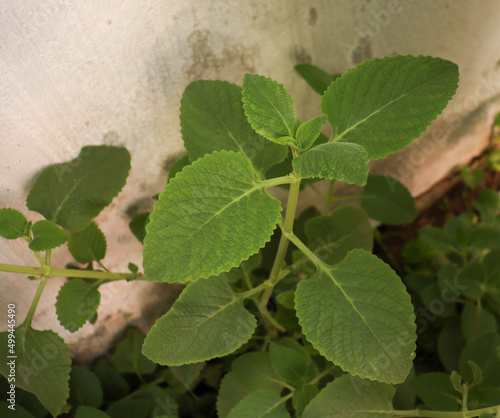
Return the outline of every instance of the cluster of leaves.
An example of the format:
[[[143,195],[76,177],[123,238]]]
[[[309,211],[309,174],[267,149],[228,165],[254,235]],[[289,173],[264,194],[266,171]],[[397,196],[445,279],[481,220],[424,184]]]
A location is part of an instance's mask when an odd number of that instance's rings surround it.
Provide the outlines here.
[[[433,57],[394,56],[368,61],[340,77],[331,76],[312,66],[300,68],[301,75],[322,95],[321,115],[301,124],[292,99],[284,86],[264,76],[245,74],[242,87],[221,81],[196,80],[187,87],[181,102],[181,125],[187,156],[177,163],[151,214],[142,214],[131,222],[131,229],[144,244],[144,277],[133,264],[129,273],[109,273],[102,263],[106,248],[104,236],[92,220],[122,188],[130,165],[127,150],[111,147],[86,147],[75,161],[46,168],[38,178],[28,198],[28,208],[42,214],[47,220],[31,225],[19,211],[0,209],[0,237],[25,239],[41,263],[41,268],[16,268],[0,264],[0,269],[41,276],[40,286],[25,323],[16,329],[18,364],[17,386],[34,394],[53,416],[71,411],[81,414],[100,406],[110,417],[139,409],[142,416],[168,416],[176,411],[154,411],[153,399],[169,400],[174,409],[178,401],[180,416],[210,416],[215,413],[209,405],[215,401],[218,417],[353,416],[401,416],[405,412],[395,411],[392,397],[411,371],[416,337],[415,317],[409,294],[394,270],[371,253],[374,238],[368,218],[384,223],[399,224],[411,221],[415,215],[414,202],[403,184],[387,176],[368,176],[368,162],[402,149],[420,135],[445,107],[457,88],[458,72],[455,64]],[[96,365],[93,372],[75,367],[71,371],[68,347],[56,333],[31,329],[31,321],[46,280],[53,275],[72,277],[60,291],[56,307],[60,323],[72,332],[93,319],[100,300],[98,287],[110,280],[142,279],[187,285],[171,309],[157,321],[144,340],[135,330],[116,350],[113,363],[118,372],[136,374],[142,388],[122,390],[111,404],[104,404],[97,390],[85,393],[114,375],[108,359],[101,379]],[[332,181],[321,216],[313,207],[294,220],[301,183],[312,185],[323,178]],[[468,386],[452,380],[467,408],[468,387],[488,379],[481,362],[471,358],[472,370],[459,369]],[[66,242],[76,261],[88,265],[85,269],[54,269],[49,262],[52,249]],[[365,188],[357,195],[341,198],[333,197],[333,183],[339,179]],[[271,186],[287,186],[289,193],[286,215],[283,219],[281,203],[267,192]],[[215,390],[189,408],[196,383]],[[361,207],[345,206],[329,212],[332,201],[358,199]],[[1,333],[0,355],[8,349],[8,333]],[[320,132],[328,120],[333,132],[329,139]],[[2,374],[8,376],[7,366],[0,364]]]
[[[483,188],[471,204],[471,209],[447,220],[442,228],[426,226],[419,230],[418,239],[406,245],[403,251],[407,268],[405,282],[412,292],[419,332],[418,347],[421,361],[416,364],[417,377],[410,382],[419,397],[428,407],[438,410],[458,410],[462,404],[463,391],[467,389],[467,404],[470,409],[485,408],[500,404],[500,337],[498,325],[500,321],[500,196],[497,190]],[[477,188],[484,179],[484,170],[462,170],[463,181],[471,188]],[[458,394],[456,384],[459,375],[470,384]]]

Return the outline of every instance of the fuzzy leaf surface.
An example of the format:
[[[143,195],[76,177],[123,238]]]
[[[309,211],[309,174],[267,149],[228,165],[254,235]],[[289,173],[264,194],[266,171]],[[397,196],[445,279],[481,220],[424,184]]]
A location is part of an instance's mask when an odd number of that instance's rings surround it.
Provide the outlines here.
[[[251,393],[242,400],[232,409],[228,415],[228,418],[289,418],[290,416],[285,407],[285,402],[279,395],[272,391],[267,389],[263,389]]]
[[[333,130],[332,141],[342,141],[356,143],[363,146],[367,151],[370,158],[380,158],[403,148],[425,131],[432,121],[440,114],[454,94],[458,85],[458,65],[442,59],[425,56],[403,56],[399,55],[369,60],[347,72],[330,86],[323,96],[321,104],[322,113],[326,114]]]
[[[315,142],[318,138],[321,132],[326,121],[326,116],[322,115],[314,118],[306,122],[301,124],[297,130],[296,137],[299,147],[304,150],[308,150]]]
[[[75,332],[85,324],[96,312],[99,306],[101,298],[101,294],[96,286],[81,279],[70,279],[63,285],[59,291],[56,302],[56,311],[60,324],[71,332]]]
[[[236,375],[242,386],[249,392],[254,392],[263,389],[268,389],[278,394],[282,391],[282,386],[279,382],[280,378],[272,365],[269,353],[265,352],[248,352],[236,358],[232,363],[232,370]]]
[[[219,418],[226,418],[231,410],[244,398],[251,392],[244,388],[233,371],[231,371],[222,378],[219,389],[217,399],[217,412]]]
[[[304,410],[303,418],[323,417],[352,418],[368,418],[372,417],[381,418],[391,418],[393,409],[392,401],[395,391],[394,387],[380,382],[367,381],[348,375],[342,375],[326,385]]]
[[[28,208],[44,215],[46,219],[54,222],[70,231],[75,231],[85,228],[95,216],[101,212],[123,188],[130,169],[130,153],[124,148],[109,146],[85,146],[77,158],[68,162],[49,166],[39,175],[28,196],[27,201]]]
[[[357,248],[364,249],[371,252],[373,247],[373,232],[366,212],[361,208],[353,206],[343,206],[336,209],[329,215],[320,216],[310,219],[305,226],[305,232],[307,236],[310,247],[323,262],[333,265],[342,260],[350,250]]]
[[[14,239],[22,237],[25,233],[28,223],[24,215],[20,212],[14,209],[8,208],[2,208],[0,211],[0,237],[8,239]]]
[[[43,220],[35,223],[32,227],[33,239],[29,244],[29,248],[34,251],[44,251],[58,247],[66,242],[68,238],[66,233],[58,226],[54,222]]]
[[[245,74],[243,81],[243,106],[248,120],[253,129],[259,134],[273,142],[279,142],[280,137],[290,137],[294,138],[300,123],[295,110],[293,99],[283,85],[267,77],[254,74]]]
[[[68,235],[68,247],[73,257],[80,263],[88,263],[95,260],[96,261],[102,260],[105,256],[107,247],[106,239],[103,233],[97,225],[92,221],[85,229],[75,232],[70,232]]]
[[[309,341],[326,358],[353,375],[394,384],[403,382],[411,369],[412,363],[411,354],[415,349],[416,336],[413,309],[404,285],[392,269],[375,256],[365,250],[357,249],[351,251],[341,262],[333,266],[321,264],[315,276],[298,284],[295,299],[295,309],[304,333]]]
[[[270,345],[269,350],[271,362],[276,372],[282,379],[291,384],[297,386],[304,383],[307,378],[309,371],[309,367],[306,360],[303,355],[292,349],[282,345],[274,343]]]
[[[415,219],[416,213],[415,203],[413,198],[407,188],[398,181],[388,176],[380,175],[370,175],[366,185],[362,191],[360,204],[367,212],[370,218],[389,225],[397,225],[411,222]]]
[[[62,338],[54,332],[49,330],[39,331],[23,324],[16,328],[16,345],[15,349],[16,361],[16,386],[34,394],[45,408],[54,416],[58,416],[69,395],[69,388],[68,384],[71,367],[71,360],[69,348]],[[8,352],[8,333],[3,331],[0,335],[0,355],[7,360]],[[10,370],[6,361],[1,361],[0,366],[0,373],[5,376],[9,375]]]
[[[366,182],[368,174],[368,165],[369,159],[366,150],[361,146],[357,144],[347,143],[328,143],[315,146],[297,157],[293,161],[293,166],[298,175],[304,178],[318,178],[344,180],[349,183],[364,186]]]
[[[143,335],[136,329],[132,328],[127,331],[126,338],[121,342],[117,346],[113,356],[114,364],[117,370],[121,373],[136,373],[138,376],[153,373],[156,368],[156,364],[142,354],[141,349],[145,340]]]
[[[238,152],[248,157],[261,178],[269,168],[285,159],[288,149],[277,144],[270,142],[255,132],[250,125],[245,115],[241,98],[242,90],[239,86],[222,81],[197,80],[189,84],[185,90],[181,102],[181,129],[182,135],[189,159],[193,162],[206,154],[224,150]]]
[[[146,337],[143,347],[143,354],[156,363],[173,366],[199,362],[226,355],[234,351],[251,337],[256,327],[256,319],[244,307],[243,300],[234,293],[224,277],[215,277],[207,280],[201,280],[194,282],[187,286],[167,314],[158,320]]]
[[[265,189],[265,183],[257,181],[253,174],[250,160],[238,153],[222,151],[208,155],[188,166],[168,184],[155,205],[146,229],[147,233],[144,243],[144,268],[146,276],[151,281],[184,282],[218,275],[235,267],[255,253],[269,241],[278,221],[281,210],[280,201],[271,197]]]

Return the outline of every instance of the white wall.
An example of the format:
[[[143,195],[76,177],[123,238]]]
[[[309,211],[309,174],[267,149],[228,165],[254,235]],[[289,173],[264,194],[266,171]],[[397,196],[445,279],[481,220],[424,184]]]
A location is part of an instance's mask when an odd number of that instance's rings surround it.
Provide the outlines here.
[[[24,2],[19,0],[0,4],[0,141],[2,160],[0,167],[0,207],[14,207],[36,220],[36,214],[27,213],[24,202],[35,175],[46,165],[75,158],[83,144],[124,144],[132,153],[132,170],[125,190],[98,219],[108,238],[108,255],[105,262],[110,268],[124,270],[129,261],[141,264],[140,246],[127,230],[130,208],[143,209],[151,205],[150,196],[163,189],[167,168],[183,151],[178,124],[179,99],[189,81],[201,78],[217,78],[239,83],[246,71],[265,74],[283,83],[293,95],[302,120],[317,114],[319,99],[292,70],[298,62],[311,62],[331,72],[341,72],[368,58],[393,54],[423,54],[443,57],[459,64],[461,73],[460,89],[445,115],[436,122],[425,138],[389,159],[374,164],[376,170],[400,177],[418,196],[447,174],[454,164],[467,162],[485,146],[491,120],[498,107],[496,98],[500,89],[500,3],[496,1],[373,0],[359,1],[337,0],[119,0],[74,2],[67,0],[39,0]],[[169,291],[149,283],[109,284],[103,287],[103,301],[96,326],[87,325],[75,334],[66,333],[58,325],[53,306],[57,290],[64,279],[52,279],[46,289],[34,325],[41,329],[50,327],[62,332],[76,354],[82,355],[88,347],[96,351],[103,349],[126,322],[137,318],[145,324],[139,305],[158,303]],[[28,309],[37,285],[23,277],[0,273],[1,304],[16,301],[20,319]],[[0,262],[37,265],[22,242],[8,243],[0,240]],[[54,262],[62,265],[69,259],[65,251],[55,251]],[[85,337],[96,330],[100,331],[90,339]]]

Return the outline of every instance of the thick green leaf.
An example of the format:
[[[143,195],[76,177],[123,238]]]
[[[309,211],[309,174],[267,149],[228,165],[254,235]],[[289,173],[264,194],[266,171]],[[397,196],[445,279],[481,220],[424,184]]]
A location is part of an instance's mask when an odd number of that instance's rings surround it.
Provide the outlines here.
[[[228,418],[289,418],[290,414],[287,412],[284,399],[271,390],[263,389],[251,393],[238,403],[229,413]]]
[[[95,365],[93,370],[100,380],[102,388],[106,397],[113,399],[119,399],[126,396],[130,391],[130,386],[126,379],[121,375],[113,364],[106,358],[100,358]]]
[[[279,395],[283,387],[279,382],[280,378],[273,367],[272,364],[269,353],[265,352],[250,352],[237,357],[232,363],[232,370],[236,375],[242,386],[249,392],[254,392],[263,389],[270,390]]]
[[[90,406],[88,406],[82,405],[78,407],[76,411],[75,418],[109,418],[110,416],[106,413]]]
[[[350,250],[358,248],[367,250],[371,252],[373,245],[373,232],[365,211],[359,207],[351,206],[343,206],[336,209],[328,216],[319,216],[308,221],[305,226],[305,232],[307,236],[310,247],[319,258],[324,262],[328,264],[335,264],[342,260]]]
[[[269,346],[269,351],[271,362],[275,370],[280,377],[287,382],[295,386],[298,386],[306,382],[309,371],[309,367],[305,358],[300,354],[294,350],[285,346],[274,343]]]
[[[327,115],[333,130],[332,141],[352,142],[363,146],[368,152],[370,158],[380,158],[403,148],[425,131],[428,125],[440,114],[456,91],[458,83],[458,68],[456,64],[439,58],[419,56],[399,56],[370,59],[346,73],[332,84],[323,95],[321,106],[322,112]]]
[[[0,411],[2,411],[4,417],[6,418],[10,417],[17,418],[35,418],[35,416],[30,412],[18,404],[16,403],[14,407],[15,409],[13,410],[9,408],[13,406],[14,405],[9,402],[0,402]]]
[[[388,418],[392,417],[392,398],[395,392],[394,387],[383,383],[367,381],[348,375],[343,375],[326,386],[309,404],[304,411],[303,418],[323,417],[340,418],[367,418],[371,417],[384,418]]]
[[[159,364],[173,366],[199,362],[226,355],[234,351],[250,338],[256,328],[256,319],[244,307],[242,298],[233,292],[224,277],[215,277],[207,280],[200,280],[187,286],[167,314],[158,320],[146,337],[143,348],[143,353],[150,359]]]
[[[459,407],[460,396],[455,390],[450,380],[450,376],[445,373],[438,372],[434,373],[427,373],[418,376],[410,382],[411,386],[414,388],[418,395],[431,409],[439,411],[457,411]]]
[[[450,318],[441,329],[438,338],[438,351],[441,361],[448,372],[452,372],[454,370],[458,370],[459,366],[459,361],[462,350],[465,346],[465,340],[461,331],[461,326],[458,318]]]
[[[307,63],[299,64],[294,67],[294,68],[315,92],[321,95],[325,92],[332,82],[341,76],[341,74],[335,74],[331,75],[319,68],[311,64]]]
[[[369,169],[367,165],[369,161],[368,155],[365,149],[361,145],[346,143],[328,143],[318,145],[303,153],[293,160],[293,166],[298,175],[304,178],[318,178],[344,180],[349,183],[364,186],[366,182]]]
[[[314,118],[300,125],[296,133],[296,137],[299,147],[304,150],[308,150],[315,142],[318,138],[321,132],[326,121],[326,116],[322,115]]]
[[[189,388],[192,384],[198,377],[206,364],[205,362],[198,362],[200,363],[185,364],[187,365],[170,367],[170,370],[173,375],[180,382],[186,387]]]
[[[292,404],[296,412],[299,417],[301,416],[305,408],[311,401],[319,392],[319,389],[315,386],[311,385],[307,385],[296,388],[293,394],[292,400]]]
[[[98,408],[100,407],[103,401],[103,391],[99,380],[95,373],[85,368],[73,365],[71,371],[69,384],[70,390],[69,403],[74,407],[81,405],[86,405]]]
[[[474,380],[471,368],[468,364],[468,361],[472,361],[480,367],[483,373],[483,380],[481,385],[484,387],[500,387],[500,362],[497,356],[497,347],[500,346],[500,335],[496,333],[491,333],[480,336],[469,342],[462,352],[460,359],[460,373],[465,381],[471,384]]]
[[[71,332],[75,332],[85,324],[96,312],[100,303],[101,295],[96,285],[88,283],[81,279],[71,279],[64,284],[59,291],[56,302],[56,311],[60,324]]]
[[[296,292],[295,301],[296,312],[305,335],[318,351],[328,359],[353,375],[389,383],[402,383],[411,369],[416,336],[413,310],[408,293],[401,281],[391,268],[375,256],[364,250],[357,249],[351,251],[341,262],[333,266],[320,264],[314,277],[299,284]]]
[[[170,182],[175,176],[178,172],[182,171],[182,169],[186,166],[190,164],[190,160],[188,155],[185,155],[174,163],[170,169],[168,173],[168,181],[166,182]]]
[[[221,81],[198,80],[193,82],[186,88],[181,101],[181,129],[184,142],[191,163],[204,155],[217,151],[225,150],[239,152],[248,157],[258,173],[262,178],[268,169],[285,158],[288,152],[287,148],[270,142],[255,132],[251,127],[245,115],[241,98],[242,92],[240,86]]]
[[[487,311],[479,304],[478,305],[467,303],[461,313],[461,322],[463,333],[467,342],[481,335],[498,331],[497,322],[494,315]]]
[[[486,272],[484,267],[481,263],[477,262],[473,262],[468,264],[459,272],[457,280],[458,285],[461,286],[461,292],[466,296],[473,299],[480,299],[484,292],[484,283],[486,279]]]
[[[88,263],[95,260],[97,261],[102,260],[105,256],[107,247],[106,238],[98,226],[92,221],[85,229],[75,232],[70,232],[68,235],[68,247],[73,257],[80,263]]]
[[[455,250],[450,237],[445,230],[430,226],[425,226],[418,231],[419,239],[440,253],[447,254]]]
[[[498,191],[488,188],[487,188],[480,191],[477,197],[476,201],[472,202],[472,204],[479,212],[483,221],[488,224],[493,224],[495,219],[500,209],[500,196]]]
[[[407,188],[397,180],[388,176],[378,175],[370,175],[364,188],[361,194],[361,205],[372,219],[377,220],[385,224],[396,225],[412,222],[416,216],[416,210],[414,200]]]
[[[131,220],[129,224],[129,228],[136,238],[143,244],[146,234],[146,227],[149,221],[150,212],[145,212],[137,215]]]
[[[25,217],[22,213],[14,209],[8,208],[2,208],[0,211],[0,237],[8,239],[14,239],[22,237],[26,234],[26,230],[28,226],[28,222]]]
[[[226,418],[230,411],[244,398],[250,393],[239,381],[235,373],[231,371],[232,372],[227,373],[221,381],[217,399],[217,412],[219,418]]]
[[[101,212],[123,188],[130,168],[130,153],[124,148],[105,146],[88,146],[83,147],[78,157],[70,162],[52,165],[46,168],[38,177],[27,198],[27,205],[29,209],[40,213],[47,219],[71,231],[75,231],[85,228],[95,216]]]
[[[65,232],[53,222],[44,220],[35,223],[32,227],[33,240],[29,243],[29,248],[34,251],[44,251],[55,248],[65,243],[68,238]]]
[[[280,215],[281,209],[280,202],[269,195],[265,188],[266,183],[257,181],[253,175],[250,161],[242,155],[232,152],[221,151],[208,155],[187,167],[168,184],[155,205],[146,229],[147,235],[144,241],[144,267],[146,276],[151,281],[184,282],[217,275],[239,265],[244,260],[255,253],[269,241]]]
[[[460,171],[462,178],[465,183],[469,188],[474,189],[478,187],[485,179],[485,173],[484,169],[479,169],[473,170],[468,166],[463,166]]]
[[[150,399],[144,398],[134,398],[132,399],[124,398],[110,405],[106,412],[112,418],[149,418],[153,407],[153,403]]]
[[[41,331],[35,330],[23,324],[15,329],[15,353],[9,352],[8,343],[8,332],[0,332],[0,357],[5,360],[0,363],[0,373],[5,376],[9,376],[10,370],[8,362],[12,360],[7,356],[16,355],[15,363],[16,375],[16,387],[23,389],[34,394],[43,405],[54,417],[58,415],[65,404],[69,394],[68,382],[69,378],[71,361],[69,348],[62,338],[54,332],[49,330]]]
[[[272,141],[280,143],[280,137],[290,137],[295,138],[297,129],[300,123],[295,110],[293,99],[284,87],[284,86],[267,77],[254,74],[245,74],[242,87],[243,97],[243,106],[248,120],[253,129],[259,134]]]
[[[151,417],[172,418],[178,418],[178,407],[176,403],[170,395],[167,390],[155,385],[142,389],[136,396],[137,399],[147,399],[151,401]]]
[[[126,338],[117,346],[113,356],[114,365],[119,372],[124,373],[134,373],[138,375],[146,375],[154,372],[156,365],[142,354],[141,350],[144,340],[143,336],[137,329],[131,328],[127,332]]]
[[[480,226],[472,232],[470,239],[470,244],[476,248],[481,249],[487,249],[495,247],[500,247],[500,230],[490,227],[484,226]]]

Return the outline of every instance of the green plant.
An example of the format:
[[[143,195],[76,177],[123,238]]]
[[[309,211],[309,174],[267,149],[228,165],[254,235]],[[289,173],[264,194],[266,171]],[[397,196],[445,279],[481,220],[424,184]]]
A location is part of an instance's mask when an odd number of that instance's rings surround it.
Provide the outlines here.
[[[461,413],[417,410],[395,411],[391,401],[395,385],[404,382],[412,367],[416,336],[415,318],[409,295],[393,270],[371,253],[373,234],[367,217],[386,223],[399,224],[411,221],[415,215],[414,201],[403,185],[387,176],[368,176],[368,162],[402,149],[422,133],[447,104],[458,84],[457,66],[440,58],[397,56],[368,61],[338,78],[311,67],[301,72],[322,96],[321,115],[301,124],[290,96],[282,85],[264,76],[246,74],[241,88],[227,82],[199,80],[188,85],[181,101],[181,128],[188,156],[177,163],[151,214],[142,214],[131,223],[132,232],[144,243],[144,275],[132,264],[128,273],[109,273],[102,263],[106,249],[105,237],[92,220],[122,188],[129,168],[129,155],[122,147],[85,147],[76,160],[46,168],[38,178],[28,197],[27,207],[44,215],[46,220],[31,225],[21,213],[12,209],[0,209],[0,235],[7,239],[24,238],[42,266],[29,267],[0,264],[0,270],[39,276],[40,286],[26,320],[16,330],[17,386],[34,394],[53,416],[68,410],[69,349],[55,332],[33,330],[30,322],[49,276],[73,277],[61,289],[56,307],[60,322],[72,332],[93,319],[100,300],[98,287],[112,280],[142,280],[188,284],[168,313],[159,319],[143,341],[141,362],[151,361],[172,368],[208,363],[206,370],[224,371],[216,404],[219,417],[316,416],[340,416],[341,410],[354,416],[475,416],[482,412],[494,413],[494,406],[481,411],[467,411],[467,387],[453,380],[457,389],[464,392],[464,409]],[[309,184],[326,200],[321,217],[311,208],[294,221],[301,184]],[[50,266],[51,250],[67,242],[74,259],[88,268],[57,269]],[[51,373],[40,373],[29,354],[49,345],[58,349],[50,364]],[[332,196],[337,179],[365,187],[359,194],[341,198]],[[266,191],[274,185],[289,188],[286,215],[282,219],[280,202]],[[176,398],[171,380],[152,380],[153,386],[170,393],[182,408],[182,398]],[[343,206],[330,213],[331,202],[359,200],[362,207]],[[0,333],[0,353],[7,355],[10,332]],[[323,194],[312,184],[319,179],[330,179],[328,194]],[[321,133],[327,120],[334,131],[329,139]],[[3,376],[10,375],[4,362],[0,367]],[[136,338],[127,351],[137,350]],[[109,179],[104,187],[98,179]],[[114,417],[111,405],[106,412]]]

